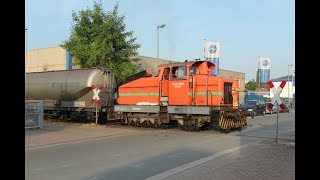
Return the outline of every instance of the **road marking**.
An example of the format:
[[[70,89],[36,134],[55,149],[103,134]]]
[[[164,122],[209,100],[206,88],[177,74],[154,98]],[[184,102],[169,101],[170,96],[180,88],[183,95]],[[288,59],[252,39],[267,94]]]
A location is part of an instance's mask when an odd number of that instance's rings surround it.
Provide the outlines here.
[[[115,137],[119,137],[128,135],[139,134],[149,132],[153,132],[151,131],[144,131],[142,132],[138,132],[128,133],[116,135],[106,136],[90,138],[81,140],[78,140],[66,142],[52,144],[40,146],[33,147],[27,148],[26,147],[25,151],[31,150],[44,148],[49,147],[58,146],[60,145],[71,144],[83,142],[95,140],[106,139]]]
[[[96,176],[89,179],[90,180],[96,180],[102,178],[104,176]]]
[[[144,165],[145,164],[138,164],[133,167],[140,167]]]
[[[158,145],[157,145],[150,146],[153,148],[157,148],[161,146]]]
[[[293,131],[295,131],[295,128],[291,128],[293,129],[288,130],[288,134],[289,133]]]
[[[178,173],[189,169],[212,160],[223,156],[239,150],[247,147],[250,146],[260,143],[262,141],[256,141],[256,142],[243,145],[234,147],[223,151],[219,152],[207,157],[194,161],[172,169],[161,173],[151,177],[144,179],[147,180],[155,180],[164,179],[170,176]]]
[[[61,167],[68,167],[72,166],[72,164],[65,164]]]
[[[174,155],[169,155],[168,158],[177,157],[179,155],[177,154],[172,154]]]

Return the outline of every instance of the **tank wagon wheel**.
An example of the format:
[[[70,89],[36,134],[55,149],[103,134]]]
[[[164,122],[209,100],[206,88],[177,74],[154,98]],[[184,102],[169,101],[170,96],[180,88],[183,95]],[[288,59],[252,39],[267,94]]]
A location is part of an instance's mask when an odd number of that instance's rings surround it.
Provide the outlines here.
[[[153,126],[156,130],[157,129],[159,128],[159,124],[158,124],[157,120],[156,120]]]
[[[141,127],[146,128],[147,126],[147,122],[145,120],[142,124],[141,122]]]
[[[193,131],[197,130],[196,129],[195,125],[191,125],[189,129],[189,131],[193,132]]]
[[[142,123],[142,127],[145,128],[150,127],[148,125],[148,121],[147,120]]]
[[[136,127],[140,127],[141,126],[139,122],[136,121],[135,124]]]
[[[163,129],[167,129],[166,124],[163,124],[163,123],[159,126]]]
[[[149,121],[147,121],[148,128],[149,127],[153,127],[153,124]]]

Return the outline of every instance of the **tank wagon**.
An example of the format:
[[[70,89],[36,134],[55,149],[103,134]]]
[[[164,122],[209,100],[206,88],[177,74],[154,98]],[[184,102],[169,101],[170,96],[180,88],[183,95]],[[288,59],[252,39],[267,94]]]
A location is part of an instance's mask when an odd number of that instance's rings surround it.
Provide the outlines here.
[[[238,109],[238,93],[239,83],[237,79],[215,76],[211,73],[215,66],[213,63],[206,61],[190,61],[190,62],[166,64],[158,66],[159,70],[157,76],[147,77],[141,77],[121,85],[118,90],[118,101],[113,110],[119,114],[124,124],[148,127],[165,127],[171,125],[177,125],[186,130],[198,130],[204,127],[214,127],[219,129],[228,131],[232,129],[244,127],[247,123],[247,118],[244,112]]]
[[[112,113],[114,102],[114,87],[115,81],[113,71],[107,68],[101,69],[89,69],[67,70],[42,72],[30,73],[26,73],[26,100],[43,100],[45,113],[47,115],[52,115],[63,116],[67,118],[87,120],[91,121],[97,119],[94,117],[106,118],[108,114]],[[94,98],[96,93],[98,97]],[[97,103],[99,97],[100,103]]]

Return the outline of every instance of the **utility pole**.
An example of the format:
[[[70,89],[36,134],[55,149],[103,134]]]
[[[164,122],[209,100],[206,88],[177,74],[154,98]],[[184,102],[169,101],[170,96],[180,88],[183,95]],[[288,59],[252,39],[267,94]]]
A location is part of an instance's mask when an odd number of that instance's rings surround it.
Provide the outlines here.
[[[163,24],[159,26],[157,26],[157,58],[159,58],[159,28],[163,28],[167,25]]]

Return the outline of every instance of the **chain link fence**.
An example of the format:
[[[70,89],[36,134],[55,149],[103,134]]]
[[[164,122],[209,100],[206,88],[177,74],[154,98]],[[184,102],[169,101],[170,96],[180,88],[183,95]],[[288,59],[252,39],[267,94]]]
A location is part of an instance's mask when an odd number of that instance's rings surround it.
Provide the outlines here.
[[[43,101],[27,100],[25,100],[25,129],[40,128],[44,127],[43,126],[44,108],[44,106]]]

